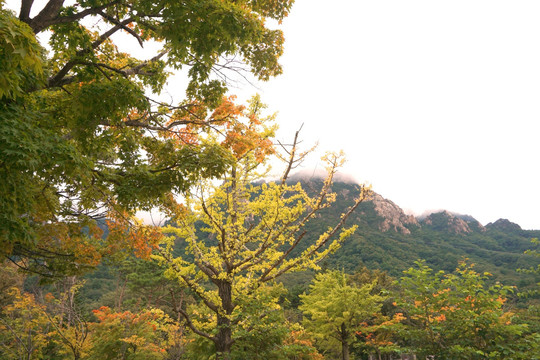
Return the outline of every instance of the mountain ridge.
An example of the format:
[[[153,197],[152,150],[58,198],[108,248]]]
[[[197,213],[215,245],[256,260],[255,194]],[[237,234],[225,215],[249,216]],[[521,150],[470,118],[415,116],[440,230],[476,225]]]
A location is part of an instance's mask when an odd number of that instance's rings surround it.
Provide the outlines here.
[[[365,201],[371,201],[376,203],[380,209],[380,213],[387,213],[389,209],[393,209],[389,213],[394,214],[399,213],[399,220],[393,219],[388,219],[388,224],[384,225],[390,229],[399,229],[408,228],[403,224],[417,225],[423,223],[425,219],[434,214],[444,213],[450,218],[457,218],[462,220],[483,232],[489,226],[494,226],[500,229],[504,227],[516,231],[525,230],[520,225],[505,218],[500,218],[483,226],[474,216],[467,214],[463,214],[440,208],[436,210],[428,210],[419,215],[412,214],[403,210],[401,207],[391,200],[372,190],[373,194],[373,198]],[[290,177],[288,182],[297,182],[308,183],[323,181],[325,177],[324,170],[314,171],[303,170],[295,173]],[[346,184],[352,186],[360,186],[357,180],[351,176],[339,172],[334,175],[334,184]],[[540,229],[528,229],[531,231],[540,231]],[[465,226],[459,222],[456,222],[462,226]]]
[[[373,192],[374,199],[366,200],[375,202],[379,204],[384,203],[388,205],[378,205],[382,208],[386,208],[390,207],[394,209],[394,213],[399,212],[398,219],[392,218],[387,219],[389,223],[399,222],[403,218],[407,218],[406,223],[417,225],[426,224],[431,225],[434,220],[434,216],[441,216],[446,217],[449,221],[454,222],[455,226],[451,230],[457,232],[463,232],[467,233],[473,231],[473,228],[478,231],[486,231],[487,228],[495,228],[501,230],[507,230],[512,232],[519,231],[526,231],[520,225],[505,218],[500,218],[493,222],[490,222],[484,226],[474,216],[450,211],[445,209],[431,210],[425,212],[420,215],[409,214],[393,201],[384,197],[377,192]],[[388,212],[379,212],[381,216],[391,214]],[[401,223],[400,225],[396,225],[399,229],[405,224]],[[529,229],[533,231],[538,231],[535,229]],[[408,220],[412,218],[413,220]]]
[[[523,252],[532,247],[531,239],[540,237],[540,230],[526,230],[506,219],[500,219],[484,226],[472,216],[453,213],[445,210],[440,210],[419,218],[408,214],[394,202],[374,192],[371,199],[364,201],[348,219],[346,226],[356,225],[359,229],[343,243],[341,248],[324,261],[323,267],[339,268],[352,272],[363,266],[373,269],[387,270],[390,275],[397,277],[402,276],[403,271],[413,266],[416,260],[423,259],[435,270],[453,271],[460,261],[466,260],[476,264],[479,271],[492,273],[494,281],[526,287],[534,285],[535,279],[529,274],[518,273],[517,269],[535,266],[535,259]],[[359,191],[359,184],[336,182],[331,186],[336,195],[336,202],[319,218],[305,229],[313,235],[337,222],[340,216],[353,202]],[[306,184],[306,188],[316,188],[315,184]]]

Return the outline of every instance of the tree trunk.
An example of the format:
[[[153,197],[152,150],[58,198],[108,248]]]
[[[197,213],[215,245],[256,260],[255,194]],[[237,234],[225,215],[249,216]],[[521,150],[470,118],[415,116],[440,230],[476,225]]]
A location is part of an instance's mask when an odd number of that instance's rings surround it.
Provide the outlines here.
[[[215,342],[216,350],[216,360],[229,360],[231,349],[233,343],[232,336],[231,319],[227,316],[231,315],[234,308],[232,301],[232,283],[225,281],[220,281],[218,284],[218,293],[222,303],[222,306],[226,316],[222,314],[217,314],[217,325],[218,331]]]
[[[117,290],[116,288],[117,296],[115,301],[115,305],[116,311],[121,311],[122,309],[123,303],[123,299],[127,282],[127,277],[123,279],[122,285],[120,285],[121,280],[120,278],[121,274],[117,280]]]
[[[349,355],[348,336],[348,332],[344,323],[342,323],[341,326],[341,333],[342,353],[342,360],[349,360]]]
[[[349,349],[347,341],[342,341],[342,360],[349,360]]]

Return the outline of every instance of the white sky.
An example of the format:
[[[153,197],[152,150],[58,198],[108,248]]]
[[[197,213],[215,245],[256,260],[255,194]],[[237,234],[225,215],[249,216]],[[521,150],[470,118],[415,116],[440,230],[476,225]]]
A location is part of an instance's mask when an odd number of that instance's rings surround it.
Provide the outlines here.
[[[405,209],[419,214],[426,210],[443,209],[471,215],[484,224],[505,217],[527,229],[540,229],[539,145],[540,117],[540,1],[460,0],[375,0],[296,0],[292,12],[282,25],[287,43],[282,61],[284,74],[255,88],[248,85],[233,90],[242,100],[258,91],[271,111],[279,111],[280,139],[290,138],[303,122],[303,138],[306,144],[320,143],[320,151],[344,149],[349,160],[343,171],[362,181],[371,182],[374,190]],[[181,79],[171,79],[170,93],[183,86]],[[155,55],[148,46],[142,51],[134,44],[134,52]],[[322,167],[315,160],[306,167]]]
[[[540,229],[539,145],[540,121],[540,1],[459,1],[421,1],[297,0],[290,15],[284,23],[286,49],[282,61],[285,74],[260,86],[263,101],[277,111],[282,137],[290,135],[304,122],[303,137],[308,144],[319,140],[321,150],[345,150],[348,160],[344,171],[357,179],[371,183],[374,190],[405,209],[418,213],[431,209],[443,209],[471,215],[484,224],[505,217],[527,229]]]

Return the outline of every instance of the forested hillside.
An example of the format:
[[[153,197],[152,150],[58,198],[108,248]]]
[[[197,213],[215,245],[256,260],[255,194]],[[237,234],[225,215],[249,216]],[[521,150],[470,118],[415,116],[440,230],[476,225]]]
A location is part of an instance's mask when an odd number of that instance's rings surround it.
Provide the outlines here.
[[[458,261],[468,258],[482,271],[488,271],[494,275],[494,279],[503,283],[524,286],[534,284],[533,277],[516,271],[520,268],[527,268],[536,264],[533,256],[524,255],[524,251],[532,247],[531,239],[540,237],[540,231],[522,230],[518,225],[502,219],[483,226],[471,216],[452,214],[445,211],[432,214],[422,219],[417,219],[404,213],[397,205],[375,193],[372,200],[362,203],[349,221],[359,225],[357,232],[333,255],[327,259],[328,267],[341,268],[352,271],[358,266],[364,265],[369,268],[383,270],[394,276],[400,276],[402,271],[410,267],[416,259],[425,259],[429,265],[436,269],[451,271],[455,268]],[[344,183],[334,183],[334,189],[338,195],[335,205],[336,209],[344,208],[353,200],[355,185]],[[330,211],[320,218],[317,226],[321,228],[335,220],[336,213]]]
[[[519,298],[516,293],[534,289],[539,274],[518,272],[518,268],[532,268],[538,261],[534,254],[523,253],[535,245],[530,240],[539,231],[527,231],[506,220],[499,220],[484,227],[471,217],[439,212],[419,220],[407,215],[394,203],[373,192],[349,217],[346,225],[358,225],[358,229],[332,254],[322,261],[320,271],[299,271],[286,274],[276,283],[257,296],[257,300],[242,311],[264,317],[252,324],[252,336],[242,339],[242,351],[233,345],[231,359],[244,359],[255,355],[262,359],[307,359],[366,358],[370,355],[388,359],[407,354],[439,354],[453,358],[471,359],[475,351],[490,351],[498,359],[506,352],[516,358],[534,358],[538,348],[538,308],[535,297]],[[15,286],[27,292],[24,298],[15,290],[8,290],[3,300],[13,304],[4,309],[5,336],[1,339],[4,351],[10,348],[18,331],[24,331],[30,324],[20,323],[17,329],[13,322],[21,311],[29,311],[28,321],[36,321],[42,325],[32,327],[32,341],[42,341],[40,351],[46,354],[48,345],[58,350],[67,345],[79,350],[83,359],[101,358],[113,348],[115,358],[134,355],[159,359],[190,359],[207,357],[215,350],[188,326],[181,313],[202,311],[195,292],[171,278],[163,261],[146,260],[128,256],[113,262],[103,263],[83,277],[72,276],[61,281],[40,284],[37,276],[22,277],[9,265],[1,281],[4,289]],[[331,208],[324,209],[306,228],[306,243],[290,254],[299,256],[317,240],[312,235],[323,232],[353,203],[360,189],[359,185],[334,182],[331,189],[338,195]],[[464,334],[452,334],[452,328],[468,326],[465,319],[473,323],[483,322],[489,332],[481,336],[498,337],[497,349],[468,342]],[[407,319],[421,319],[425,316],[439,325],[432,328],[451,348],[445,348],[425,335],[428,329]],[[183,253],[192,255],[184,258],[191,263],[196,260],[182,236],[174,236],[172,253],[179,259]],[[457,313],[472,297],[477,292],[475,316],[465,306],[463,315]],[[301,181],[308,193],[324,184],[321,180]],[[75,317],[66,329],[58,322],[66,315]],[[203,223],[196,223],[198,237],[206,238]],[[211,319],[197,318],[197,327],[211,325]],[[104,238],[110,233],[106,221],[100,221]],[[419,303],[429,309],[429,314],[418,312]],[[261,315],[257,310],[273,309],[272,315]],[[66,349],[61,358],[73,358]],[[55,331],[45,330],[47,326],[58,327]],[[345,327],[334,334],[337,325]],[[210,282],[203,282],[203,286],[211,288]],[[349,316],[344,318],[340,315],[344,310]],[[207,245],[216,242],[211,236]],[[261,195],[257,189],[251,197]],[[126,346],[137,340],[135,347]]]
[[[530,239],[539,235],[502,219],[484,227],[472,218],[443,212],[418,220],[372,191],[370,185],[337,183],[335,176],[345,161],[343,152],[326,152],[321,159],[326,171],[323,179],[297,181],[292,174],[312,151],[301,147],[300,129],[284,140],[276,138],[277,118],[256,95],[241,105],[230,91],[231,77],[264,81],[283,72],[279,59],[285,48],[281,28],[294,0],[155,0],[0,1],[0,333],[0,360],[223,360],[392,359],[408,357],[443,359],[537,359],[540,352],[540,308],[538,304],[538,242]],[[158,210],[169,220],[162,226],[145,223],[135,216],[141,210]],[[173,100],[166,85],[179,79],[172,76],[184,75],[183,87]],[[121,50],[125,36],[141,49],[133,52]],[[282,172],[275,181],[265,183],[272,166]]]

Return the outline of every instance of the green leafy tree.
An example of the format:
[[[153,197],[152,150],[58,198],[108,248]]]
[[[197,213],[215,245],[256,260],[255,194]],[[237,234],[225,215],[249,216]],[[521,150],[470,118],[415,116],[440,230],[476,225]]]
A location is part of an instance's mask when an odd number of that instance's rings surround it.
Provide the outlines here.
[[[497,284],[491,286],[485,285],[489,274],[480,274],[473,270],[473,266],[462,262],[454,273],[435,272],[422,261],[418,261],[416,268],[411,268],[405,272],[406,276],[401,278],[402,298],[396,302],[403,311],[406,318],[403,330],[401,334],[410,346],[411,351],[422,357],[433,356],[437,359],[475,359],[528,358],[521,353],[519,342],[522,334],[526,331],[526,326],[514,323],[514,313],[505,310],[504,305],[513,288]]]
[[[238,360],[246,359],[263,360],[287,360],[307,357],[311,354],[315,355],[316,351],[311,343],[291,340],[293,334],[303,331],[298,324],[292,324],[285,320],[284,314],[278,302],[285,290],[282,285],[274,284],[263,284],[247,296],[235,298],[236,306],[231,318],[239,319],[238,323],[232,326],[233,345],[229,354],[218,354],[218,357],[225,357]],[[198,303],[188,306],[186,310],[194,326],[198,329],[210,334],[216,332],[217,322],[217,316],[206,305]],[[210,339],[192,332],[191,341],[188,346],[186,357],[190,359],[197,359],[203,360],[216,357],[216,344]]]
[[[367,322],[367,326],[356,332],[356,336],[351,353],[363,359],[374,356],[379,359],[389,359],[394,354],[398,353],[400,349],[397,342],[396,329],[402,319],[402,314],[397,312],[392,299],[389,295],[392,291],[396,289],[395,280],[384,271],[378,270],[370,270],[363,265],[349,277],[351,281],[357,288],[369,284],[375,284],[371,291],[371,295],[385,294],[380,311]]]
[[[282,72],[278,60],[283,50],[283,33],[267,26],[267,20],[281,21],[289,12],[293,0],[232,1],[202,0],[183,2],[167,0],[106,0],[69,2],[54,0],[39,3],[32,0],[20,0],[17,16],[0,2],[0,183],[0,228],[1,254],[11,258],[21,267],[49,276],[81,272],[96,265],[105,256],[135,248],[139,255],[149,255],[142,238],[152,241],[151,231],[129,220],[135,210],[157,207],[168,213],[178,207],[171,194],[182,192],[201,179],[220,176],[232,161],[231,155],[218,143],[206,140],[205,132],[212,127],[222,127],[223,133],[233,124],[236,109],[231,100],[223,98],[227,88],[226,80],[232,72],[251,73],[263,80]],[[185,97],[166,104],[157,98],[169,76],[183,68],[189,79]],[[142,59],[120,51],[115,42],[123,42],[121,35],[133,38],[141,46],[159,48],[154,54],[147,52]],[[121,226],[120,236],[104,242],[95,220],[105,216]],[[126,237],[125,230],[135,233]]]
[[[516,314],[518,318],[516,322],[527,326],[527,331],[522,336],[519,343],[520,344],[524,354],[523,358],[530,359],[536,359],[540,353],[540,305],[536,304],[531,304],[527,309],[523,309]]]
[[[356,332],[368,327],[368,322],[376,318],[381,309],[385,297],[379,294],[372,294],[372,290],[376,286],[376,282],[369,283],[358,286],[353,283],[347,274],[335,270],[317,274],[309,289],[309,293],[301,295],[301,304],[299,308],[305,315],[303,323],[307,331],[315,337],[319,346],[334,355],[340,354],[343,360],[349,359],[350,348],[356,337]]]
[[[274,151],[270,138],[273,134],[273,127],[260,117],[261,105],[255,98],[246,114],[245,125],[224,142],[235,155],[235,162],[229,167],[222,184],[202,183],[195,193],[186,194],[187,207],[183,215],[175,219],[177,226],[164,228],[164,232],[170,235],[166,249],[160,249],[158,259],[169,266],[168,275],[191,289],[201,299],[201,305],[213,314],[208,320],[209,328],[203,320],[196,322],[193,315],[184,310],[183,314],[187,324],[193,332],[205,338],[214,345],[218,358],[230,359],[233,348],[257,323],[267,316],[265,308],[274,309],[276,304],[269,300],[258,305],[259,315],[253,315],[250,305],[263,289],[285,273],[317,267],[317,263],[328,254],[336,250],[349,234],[354,233],[355,227],[340,230],[347,217],[365,197],[368,191],[365,187],[358,187],[358,198],[336,224],[310,243],[306,243],[304,225],[316,217],[320,210],[329,206],[336,197],[331,192],[332,179],[342,159],[335,155],[326,156],[329,163],[328,176],[320,192],[312,197],[299,184],[289,185],[286,180],[290,171],[304,155],[298,152],[296,139],[288,150],[290,156],[281,180],[276,182],[255,183],[262,175],[258,172],[262,165]],[[185,242],[185,255],[173,256],[173,246],[176,240]]]
[[[540,252],[538,249],[540,242],[537,238],[534,238],[530,241],[533,243],[534,247],[525,251],[525,253],[533,256],[536,258],[540,258]],[[540,262],[535,267],[531,267],[526,269],[518,269],[518,271],[525,273],[530,273],[540,275]],[[537,288],[524,293],[520,293],[519,295],[524,297],[529,296],[538,295],[540,292],[540,282],[537,283]]]

